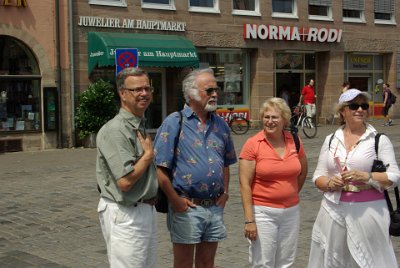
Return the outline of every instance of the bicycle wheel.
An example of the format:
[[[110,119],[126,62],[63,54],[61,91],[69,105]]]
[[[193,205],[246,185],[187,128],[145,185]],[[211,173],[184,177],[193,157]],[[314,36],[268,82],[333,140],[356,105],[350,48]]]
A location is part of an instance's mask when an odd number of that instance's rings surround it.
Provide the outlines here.
[[[302,121],[302,128],[304,135],[308,138],[313,138],[316,136],[317,132],[317,127],[315,123],[313,121],[311,117],[306,116]]]
[[[250,127],[250,122],[246,119],[242,117],[235,117],[230,121],[229,125],[232,131],[236,134],[241,135],[247,133]]]

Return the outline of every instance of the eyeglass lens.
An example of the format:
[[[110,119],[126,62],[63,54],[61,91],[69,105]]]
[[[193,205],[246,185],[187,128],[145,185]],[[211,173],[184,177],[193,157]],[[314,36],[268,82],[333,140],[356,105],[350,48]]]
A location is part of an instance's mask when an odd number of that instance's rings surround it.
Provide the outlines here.
[[[359,103],[352,103],[348,105],[349,109],[352,110],[358,110],[360,106],[362,109],[363,110],[368,110],[369,108],[369,104],[367,103],[357,104]]]
[[[144,92],[149,93],[151,93],[155,90],[151,87],[147,86],[143,87],[129,88],[124,88],[135,93],[140,93],[144,91]]]
[[[214,91],[215,92],[218,93],[220,90],[220,88],[218,87],[214,88],[208,88],[203,91],[206,91],[207,95],[212,95]]]

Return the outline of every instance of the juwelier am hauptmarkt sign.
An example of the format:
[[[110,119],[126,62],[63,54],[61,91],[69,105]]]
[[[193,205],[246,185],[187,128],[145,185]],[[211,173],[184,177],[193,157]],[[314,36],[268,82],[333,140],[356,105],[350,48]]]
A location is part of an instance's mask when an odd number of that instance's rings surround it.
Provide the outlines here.
[[[149,30],[172,31],[179,31],[184,32],[186,28],[186,22],[172,21],[151,20],[133,19],[124,18],[108,17],[84,16],[80,16],[79,19],[78,26],[85,27],[110,28],[135,29]]]

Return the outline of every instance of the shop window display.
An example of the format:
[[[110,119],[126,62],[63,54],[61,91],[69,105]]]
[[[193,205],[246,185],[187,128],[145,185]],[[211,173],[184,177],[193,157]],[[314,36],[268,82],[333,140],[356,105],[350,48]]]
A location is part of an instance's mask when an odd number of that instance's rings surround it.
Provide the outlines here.
[[[40,108],[40,77],[37,63],[31,52],[26,45],[14,38],[0,35],[0,126],[0,132],[13,131],[39,131],[41,127]]]
[[[225,106],[243,105],[247,103],[244,97],[247,93],[246,73],[245,69],[246,63],[245,65],[247,54],[240,51],[228,51],[230,52],[221,51],[217,52],[199,52],[198,54],[201,68],[209,68],[213,69],[216,77],[218,86],[221,88],[218,99],[218,105]]]

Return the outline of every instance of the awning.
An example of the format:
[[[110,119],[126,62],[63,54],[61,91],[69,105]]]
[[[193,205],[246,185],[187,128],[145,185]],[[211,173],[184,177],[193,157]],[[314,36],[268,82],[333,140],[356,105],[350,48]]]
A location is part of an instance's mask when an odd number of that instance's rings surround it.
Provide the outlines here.
[[[115,66],[115,49],[120,48],[137,48],[139,53],[138,67],[198,67],[199,63],[196,50],[191,41],[183,37],[174,35],[140,34],[110,32],[88,32],[88,74],[90,75],[92,71],[96,66],[100,67],[105,66]]]

